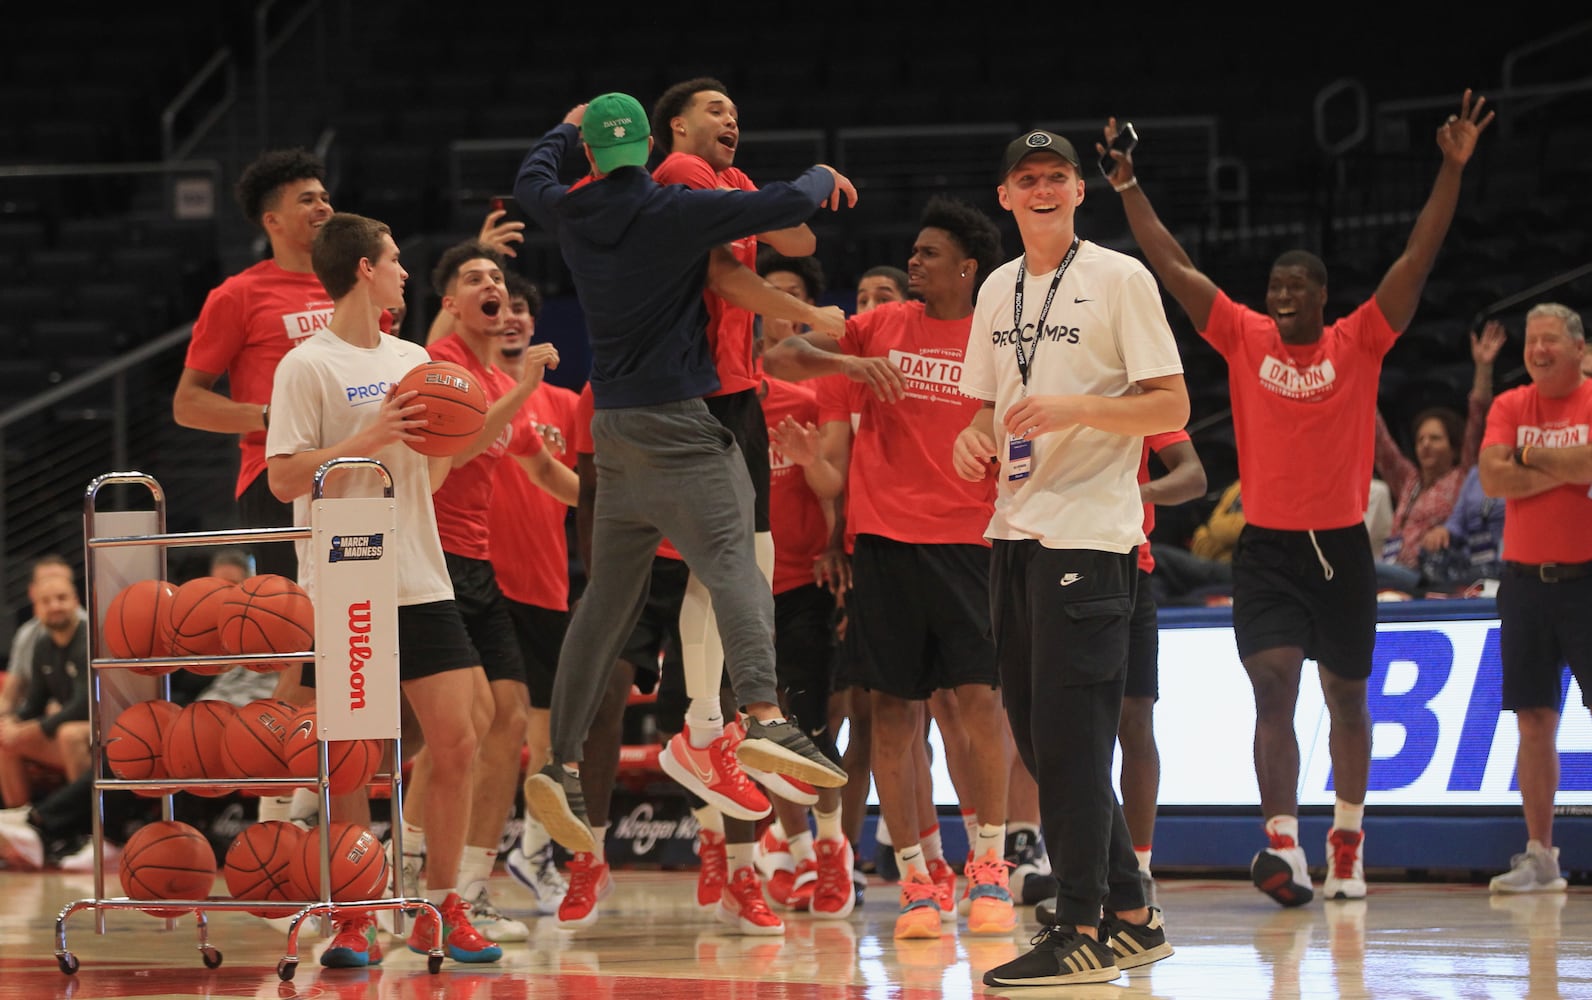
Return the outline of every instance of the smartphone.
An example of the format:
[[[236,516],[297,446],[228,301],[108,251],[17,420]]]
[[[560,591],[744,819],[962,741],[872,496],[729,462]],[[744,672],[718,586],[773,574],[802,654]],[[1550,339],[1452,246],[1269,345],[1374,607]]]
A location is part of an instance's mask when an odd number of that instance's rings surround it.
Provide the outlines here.
[[[500,222],[514,221],[525,222],[524,214],[515,198],[511,195],[494,195],[489,200],[489,211],[505,211],[504,215]]]
[[[1117,135],[1099,161],[1099,169],[1104,176],[1109,177],[1115,166],[1116,161],[1110,154],[1113,150],[1125,157],[1135,148],[1138,141],[1138,136],[1131,122],[1124,122],[1119,125]]]

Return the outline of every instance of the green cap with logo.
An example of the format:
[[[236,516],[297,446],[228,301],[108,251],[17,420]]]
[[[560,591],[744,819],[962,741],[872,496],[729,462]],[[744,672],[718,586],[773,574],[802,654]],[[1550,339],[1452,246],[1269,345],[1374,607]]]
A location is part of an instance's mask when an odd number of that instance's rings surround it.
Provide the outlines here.
[[[650,151],[648,142],[650,131],[648,116],[638,101],[629,95],[615,92],[599,95],[589,102],[582,119],[581,140],[590,147],[597,169],[605,174],[624,166],[645,166]]]

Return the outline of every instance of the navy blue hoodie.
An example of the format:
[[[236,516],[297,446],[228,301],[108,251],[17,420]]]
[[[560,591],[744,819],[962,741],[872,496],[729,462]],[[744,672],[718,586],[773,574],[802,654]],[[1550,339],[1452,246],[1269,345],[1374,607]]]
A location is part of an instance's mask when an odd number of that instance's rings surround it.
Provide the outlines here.
[[[830,171],[813,166],[794,181],[773,183],[755,192],[689,189],[682,185],[660,186],[643,167],[621,167],[599,180],[572,189],[557,182],[563,157],[584,155],[576,126],[561,123],[541,138],[527,154],[515,182],[514,196],[532,218],[557,237],[584,312],[593,353],[591,384],[597,409],[659,404],[710,395],[721,387],[705,334],[708,316],[703,297],[711,248],[758,233],[803,224],[835,187]]]

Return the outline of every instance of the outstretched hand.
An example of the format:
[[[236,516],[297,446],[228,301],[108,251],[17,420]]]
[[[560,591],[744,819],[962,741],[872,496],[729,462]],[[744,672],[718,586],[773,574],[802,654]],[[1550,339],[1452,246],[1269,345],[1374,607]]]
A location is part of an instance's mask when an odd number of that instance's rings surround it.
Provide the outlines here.
[[[566,115],[563,120],[563,123],[573,125],[579,128],[582,124],[585,111],[588,106],[586,102],[582,102],[573,107]]]
[[[525,223],[520,221],[503,221],[508,212],[505,208],[494,208],[486,217],[478,236],[478,241],[506,257],[517,257],[514,244],[523,243]]]
[[[1470,336],[1473,363],[1478,366],[1490,366],[1494,363],[1501,348],[1507,339],[1504,326],[1499,321],[1493,320],[1485,324],[1480,335],[1472,332]]]
[[[1467,88],[1462,97],[1461,109],[1457,115],[1450,115],[1446,121],[1437,131],[1437,142],[1445,160],[1463,166],[1473,155],[1479,136],[1492,121],[1496,114],[1491,111],[1483,112],[1486,101],[1485,97],[1478,96],[1472,102],[1472,91]]]
[[[854,185],[845,175],[826,164],[818,164],[831,173],[835,181],[835,188],[831,193],[820,205],[828,208],[832,211],[837,211],[841,208],[842,196],[844,196],[846,207],[854,207],[858,200],[858,194]]]

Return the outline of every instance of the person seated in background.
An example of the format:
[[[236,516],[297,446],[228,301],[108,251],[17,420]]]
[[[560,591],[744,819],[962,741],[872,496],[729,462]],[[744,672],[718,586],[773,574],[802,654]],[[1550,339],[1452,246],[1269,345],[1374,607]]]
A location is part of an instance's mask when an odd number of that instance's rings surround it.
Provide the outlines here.
[[[1479,335],[1471,335],[1471,352],[1476,372],[1468,400],[1469,415],[1465,420],[1444,406],[1425,409],[1412,422],[1417,461],[1412,462],[1400,450],[1378,411],[1376,419],[1376,468],[1396,498],[1392,530],[1379,558],[1378,579],[1382,585],[1413,592],[1420,584],[1421,541],[1428,532],[1446,522],[1456,502],[1467,471],[1475,465],[1485,422],[1486,410],[1492,399],[1492,366],[1506,335],[1501,324],[1492,320]]]
[[[81,604],[70,574],[48,573],[39,576],[29,587],[35,617],[41,625],[25,658],[31,667],[25,693],[9,714],[0,718],[0,795],[8,809],[26,808],[34,796],[27,770],[30,763],[62,771],[69,782],[89,768],[87,631],[79,614]]]
[[[889,302],[905,301],[908,297],[908,275],[898,267],[887,265],[878,265],[864,272],[857,284],[856,314],[866,313],[877,306]]]
[[[1240,481],[1235,479],[1224,491],[1206,521],[1195,530],[1187,549],[1177,545],[1155,542],[1150,544],[1156,570],[1149,578],[1157,604],[1178,604],[1203,603],[1203,596],[1230,595],[1233,578],[1231,564],[1245,521],[1241,496]]]
[[[1503,568],[1502,546],[1505,505],[1503,500],[1487,496],[1482,489],[1478,467],[1473,466],[1467,473],[1452,512],[1444,524],[1430,528],[1421,538],[1421,574],[1430,589],[1450,593],[1464,591],[1480,581],[1499,579]]]

